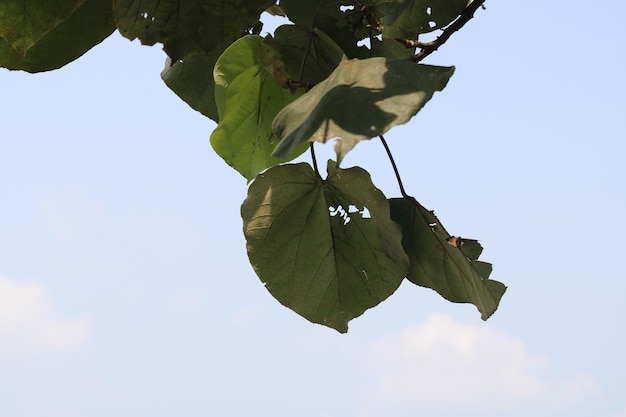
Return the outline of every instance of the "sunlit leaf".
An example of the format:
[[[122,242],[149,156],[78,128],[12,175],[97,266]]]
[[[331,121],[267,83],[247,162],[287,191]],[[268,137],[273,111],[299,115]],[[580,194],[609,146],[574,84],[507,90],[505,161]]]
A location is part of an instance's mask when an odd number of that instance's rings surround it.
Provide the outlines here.
[[[282,108],[297,98],[297,93],[280,84],[279,80],[286,82],[288,77],[283,64],[275,50],[263,42],[260,36],[250,35],[236,41],[219,58],[215,66],[214,74],[216,87],[215,95],[220,122],[211,135],[211,143],[214,149],[225,161],[249,180],[253,179],[257,174],[267,168],[292,159],[306,150],[306,145],[294,148],[282,158],[272,157],[272,152],[278,142],[271,128],[273,119]]]
[[[390,296],[399,286],[407,271],[408,259],[402,248],[400,228],[390,218],[388,203],[384,196],[372,183],[368,173],[360,168],[339,169],[333,161],[329,161],[327,180],[320,179],[308,164],[286,165],[274,167],[259,176],[250,187],[248,195],[241,208],[249,258],[254,269],[271,294],[280,302],[310,321],[331,327],[343,333],[347,331],[349,321]]]
[[[361,140],[368,139],[385,133],[394,126],[405,123],[420,110],[436,91],[440,91],[444,88],[455,68],[418,65],[405,61],[382,58],[371,58],[363,60],[343,61],[328,78],[282,110],[276,117],[273,124],[274,131],[281,142],[273,153],[279,157],[288,154],[296,146],[307,141],[325,142],[334,138],[341,138],[335,145],[339,160]]]
[[[110,0],[89,0],[80,6],[67,16],[41,37],[34,44],[30,44],[23,57],[5,40],[0,37],[0,67],[31,72],[38,72],[51,70],[59,68],[76,59],[110,35],[115,29],[115,24],[112,18],[112,8]],[[30,2],[20,2],[26,5]],[[36,17],[39,13],[33,13]]]
[[[385,1],[384,9],[385,13],[383,20],[384,26],[383,36],[389,38],[412,39],[417,39],[418,35],[422,33],[427,33],[446,26],[458,17],[468,4],[468,0],[392,0],[390,1]]]
[[[212,52],[225,42],[230,42],[238,38],[248,29],[257,23],[260,15],[266,9],[274,4],[276,0],[232,0],[228,1],[216,0],[172,0],[168,1],[154,0],[114,0],[117,23],[121,33],[130,39],[139,38],[143,44],[152,45],[158,42],[163,43],[165,51],[172,60],[176,61],[192,53]]]
[[[403,236],[402,244],[410,258],[410,265],[407,277],[410,281],[418,285],[433,289],[446,299],[453,302],[474,304],[480,312],[483,320],[487,320],[496,310],[507,287],[500,282],[488,279],[492,269],[490,264],[476,260],[483,249],[476,240],[466,239],[449,235],[433,212],[427,210],[412,198],[390,199],[391,217],[402,226]]]

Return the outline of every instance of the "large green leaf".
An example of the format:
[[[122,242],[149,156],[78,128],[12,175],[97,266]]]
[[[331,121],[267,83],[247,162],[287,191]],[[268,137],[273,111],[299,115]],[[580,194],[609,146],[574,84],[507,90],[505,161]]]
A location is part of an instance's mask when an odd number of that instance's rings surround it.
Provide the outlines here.
[[[289,103],[296,99],[298,93],[286,88],[288,75],[280,58],[274,49],[265,43],[261,37],[256,35],[250,35],[240,39],[231,45],[219,58],[214,69],[216,102],[219,115],[219,123],[211,136],[211,143],[214,149],[225,161],[249,180],[253,179],[257,174],[267,168],[294,158],[306,150],[306,146],[297,147],[280,159],[271,155],[278,141],[271,128],[272,121],[278,112]]]
[[[18,56],[24,57],[29,49],[59,24],[67,19],[86,0],[1,0],[0,5],[0,37],[4,38],[16,51]]]
[[[17,50],[13,48],[7,40],[0,38],[0,67],[31,72],[47,71],[59,68],[76,59],[110,35],[115,29],[115,24],[112,18],[112,9],[111,0],[89,0],[80,6],[36,40],[34,44],[29,44],[23,55]],[[9,18],[32,22],[33,16],[25,16],[20,19],[12,16]],[[33,12],[34,17],[40,15],[30,8],[24,9],[25,13]],[[5,24],[4,20],[10,17],[0,15],[0,23]],[[26,5],[30,2],[21,2]]]
[[[197,0],[193,1],[183,0],[114,0],[116,18],[120,32],[130,39],[139,38],[143,44],[152,45],[158,42],[163,43],[165,51],[175,62],[190,54],[215,51],[222,43],[234,41],[256,23],[264,10],[274,4],[276,0]]]
[[[327,180],[320,179],[308,164],[285,165],[274,167],[259,176],[250,187],[248,195],[241,208],[249,258],[254,269],[271,294],[281,303],[309,320],[335,329],[342,333],[347,331],[349,321],[389,297],[399,286],[407,271],[408,259],[402,248],[400,228],[390,218],[388,203],[384,196],[372,183],[368,173],[361,168],[339,169],[333,161],[329,161]]]
[[[483,320],[487,320],[495,311],[506,288],[501,282],[488,279],[492,269],[490,264],[476,260],[483,249],[477,241],[450,236],[433,212],[427,210],[412,198],[390,199],[391,217],[402,226],[403,236],[402,244],[410,258],[410,266],[407,278],[415,284],[433,289],[446,299],[453,302],[474,304],[480,312]]]
[[[446,26],[458,17],[468,4],[469,0],[393,0],[389,1],[383,1],[384,5],[380,7],[386,12],[383,18],[384,28],[383,35],[388,38],[411,39],[417,39],[418,35],[422,33],[427,33]]]
[[[296,146],[307,141],[325,142],[334,138],[340,138],[336,145],[338,161],[361,140],[368,139],[383,134],[394,126],[405,123],[420,110],[436,91],[442,91],[453,72],[454,67],[440,67],[414,64],[406,61],[381,58],[370,58],[363,60],[351,60],[342,62],[328,78],[282,110],[274,120],[273,127],[275,134],[281,141],[273,154],[280,157],[286,155]]]
[[[161,76],[167,86],[192,108],[198,111],[218,123],[219,118],[215,100],[215,84],[213,74],[214,67],[219,57],[225,49],[225,45],[212,52],[201,54],[189,55],[182,60],[172,63],[171,59],[167,58],[164,70],[162,71]]]
[[[327,35],[317,28],[309,29],[304,26],[284,25],[276,29],[272,46],[279,52],[288,72],[299,78],[302,69],[302,80],[296,79],[311,85],[315,85],[327,78],[337,66],[345,57],[340,47]]]

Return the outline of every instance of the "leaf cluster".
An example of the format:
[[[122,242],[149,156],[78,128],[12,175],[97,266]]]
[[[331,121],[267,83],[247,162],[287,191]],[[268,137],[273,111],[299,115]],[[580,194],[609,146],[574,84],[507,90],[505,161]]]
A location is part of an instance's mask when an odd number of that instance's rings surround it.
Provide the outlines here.
[[[416,115],[437,91],[444,90],[455,68],[419,64],[427,46],[430,54],[472,17],[485,0],[279,0],[186,1],[182,0],[4,0],[0,5],[0,67],[37,73],[59,68],[84,54],[116,30],[129,39],[139,39],[143,45],[162,44],[168,58],[161,75],[167,86],[189,105],[218,124],[209,139],[214,150],[251,184],[241,210],[250,263],[271,294],[281,303],[307,319],[346,332],[349,321],[389,297],[405,278],[417,285],[432,288],[449,301],[475,304],[485,321],[496,309],[507,287],[490,279],[491,265],[478,260],[482,248],[477,241],[450,236],[434,214],[406,193],[390,153],[403,197],[388,199],[373,183],[368,173],[360,167],[340,168],[344,156],[360,141],[380,137],[388,151],[382,135]],[[312,143],[334,141],[337,161],[328,161],[326,178],[319,173]],[[260,36],[264,16],[280,15],[288,22],[264,37]],[[313,163],[286,164],[310,148]],[[419,36],[441,30],[442,36],[427,44],[420,42]]]

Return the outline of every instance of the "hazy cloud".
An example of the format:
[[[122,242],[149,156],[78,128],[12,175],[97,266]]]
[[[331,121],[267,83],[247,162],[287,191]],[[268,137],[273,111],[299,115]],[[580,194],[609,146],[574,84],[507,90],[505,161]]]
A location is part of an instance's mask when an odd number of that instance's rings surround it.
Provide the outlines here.
[[[529,354],[522,342],[487,327],[467,326],[444,315],[434,315],[421,326],[407,328],[403,333],[380,340],[368,354],[366,360],[376,378],[372,383],[364,386],[362,392],[366,405],[364,415],[414,415],[416,411],[445,412],[451,415],[461,415],[495,413],[507,410],[507,415],[525,415],[529,412],[540,410],[543,414],[562,411],[583,401],[599,397],[602,393],[592,378],[581,373],[560,380],[547,374],[549,359],[545,357]]]
[[[0,276],[0,352],[18,352],[59,351],[74,349],[83,345],[86,341],[91,328],[90,320],[86,318],[76,319],[64,318],[55,309],[42,285],[37,281],[21,282]]]

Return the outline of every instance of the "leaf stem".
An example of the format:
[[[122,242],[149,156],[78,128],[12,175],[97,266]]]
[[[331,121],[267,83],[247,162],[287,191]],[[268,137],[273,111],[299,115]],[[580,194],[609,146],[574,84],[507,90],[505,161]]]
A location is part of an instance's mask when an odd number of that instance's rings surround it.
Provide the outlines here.
[[[406,198],[409,197],[405,190],[396,164],[392,154],[388,145],[386,141],[381,134],[379,137],[384,147],[389,158],[395,174],[400,190],[402,197]]]
[[[317,177],[321,180],[321,175],[320,175],[317,163],[314,147],[314,143],[312,141],[310,144],[310,150],[313,166],[315,172]]]

